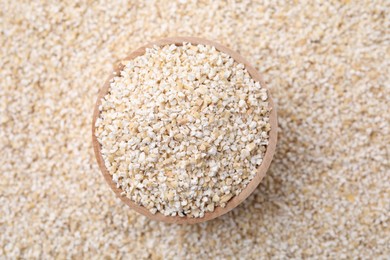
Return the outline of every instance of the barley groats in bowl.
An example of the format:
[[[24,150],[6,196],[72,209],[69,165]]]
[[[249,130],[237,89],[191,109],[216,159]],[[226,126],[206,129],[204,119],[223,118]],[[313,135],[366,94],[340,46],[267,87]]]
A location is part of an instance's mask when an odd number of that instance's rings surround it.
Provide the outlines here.
[[[148,217],[169,222],[199,222],[214,218],[225,213],[239,204],[254,190],[264,176],[272,158],[276,143],[276,114],[267,91],[257,73],[241,56],[225,47],[206,40],[194,38],[169,38],[146,46],[132,53],[116,71],[100,93],[94,114],[93,133],[94,145],[97,158],[104,175],[115,192],[130,206]]]

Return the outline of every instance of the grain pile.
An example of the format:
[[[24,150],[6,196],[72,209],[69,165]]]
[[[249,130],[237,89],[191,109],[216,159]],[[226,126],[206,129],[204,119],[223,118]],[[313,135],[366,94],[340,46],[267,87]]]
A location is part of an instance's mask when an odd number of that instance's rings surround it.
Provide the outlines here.
[[[390,165],[389,161],[390,125],[390,63],[389,1],[281,1],[248,1],[225,3],[217,1],[168,1],[129,3],[106,1],[95,3],[26,1],[0,1],[0,32],[0,152],[0,255],[6,258],[93,257],[171,258],[178,257],[199,258],[235,255],[248,259],[271,258],[361,258],[384,259],[389,257]],[[191,226],[177,226],[150,221],[125,207],[108,188],[99,171],[92,151],[90,132],[92,108],[102,81],[112,70],[112,64],[148,41],[175,35],[190,35],[213,39],[239,52],[262,73],[278,108],[280,128],[278,146],[269,173],[255,193],[239,207],[215,221]]]
[[[256,175],[264,157],[271,129],[267,91],[249,75],[243,64],[236,63],[233,58],[209,45],[194,45],[184,42],[182,47],[173,44],[160,47],[147,48],[144,54],[128,61],[124,61],[124,68],[111,80],[108,92],[102,99],[99,108],[99,116],[96,121],[94,133],[100,145],[104,163],[114,182],[122,191],[121,195],[146,208],[153,214],[160,212],[166,216],[195,217],[203,217],[206,212],[213,212],[216,206],[224,208],[229,200],[240,193]]]

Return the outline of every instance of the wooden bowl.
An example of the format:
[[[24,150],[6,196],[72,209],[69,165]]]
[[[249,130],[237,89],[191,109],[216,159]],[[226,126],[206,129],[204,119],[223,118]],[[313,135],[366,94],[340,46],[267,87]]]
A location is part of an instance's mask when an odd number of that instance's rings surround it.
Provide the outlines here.
[[[146,208],[135,203],[127,197],[119,195],[123,191],[117,187],[105,166],[101,151],[101,147],[95,135],[95,124],[96,120],[99,116],[99,107],[101,103],[101,99],[106,95],[109,89],[109,83],[111,79],[121,71],[124,65],[119,65],[115,68],[114,72],[108,79],[99,93],[94,110],[92,125],[92,140],[96,158],[101,171],[106,181],[118,197],[131,208],[147,217],[151,219],[169,223],[186,224],[191,224],[203,222],[216,218],[228,212],[236,207],[248,197],[257,187],[265,175],[270,165],[275,151],[277,140],[277,113],[273,102],[268,92],[268,101],[271,108],[270,119],[271,128],[269,136],[269,144],[262,162],[258,168],[255,176],[247,186],[239,195],[233,197],[227,204],[225,208],[220,207],[216,207],[214,211],[205,213],[202,218],[179,217],[165,216],[158,212],[154,215]],[[228,54],[236,61],[245,65],[245,67],[254,80],[260,82],[262,87],[266,87],[259,73],[238,53],[220,44],[204,39],[192,37],[174,37],[162,39],[158,41],[150,43],[132,52],[125,60],[130,60],[145,53],[145,49],[155,45],[160,46],[171,44],[175,44],[179,46],[186,42],[194,44],[212,45],[218,50]]]

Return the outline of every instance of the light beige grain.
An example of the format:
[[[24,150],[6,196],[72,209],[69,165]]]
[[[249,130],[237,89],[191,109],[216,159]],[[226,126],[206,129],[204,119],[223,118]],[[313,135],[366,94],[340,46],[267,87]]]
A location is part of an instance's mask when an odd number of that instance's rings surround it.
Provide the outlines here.
[[[116,186],[122,190],[127,198],[154,213],[159,212],[166,216],[186,216],[192,218],[200,218],[207,212],[213,212],[215,207],[224,206],[235,195],[239,194],[256,175],[265,155],[269,140],[270,133],[260,126],[270,121],[271,108],[263,101],[268,99],[264,87],[254,80],[242,64],[236,62],[227,54],[216,50],[213,46],[200,44],[196,45],[185,42],[178,42],[183,46],[169,45],[147,48],[144,54],[126,62],[118,74],[110,81],[107,93],[101,97],[101,103],[94,133],[102,153],[102,160]],[[195,119],[191,113],[196,104],[206,104],[200,111],[199,119]],[[253,111],[253,115],[246,115],[246,97],[250,95],[255,102],[248,107]],[[221,202],[209,207],[212,197],[216,194],[224,196]],[[241,163],[238,168],[234,163],[241,155]],[[139,125],[136,129],[127,127],[135,122]],[[219,78],[219,74],[229,74],[229,78]],[[182,90],[180,86],[188,86],[192,90]],[[251,143],[251,150],[245,148]],[[237,86],[238,81],[245,83]],[[248,171],[249,175],[241,174]]]
[[[5,0],[0,2],[0,229],[0,255],[6,258],[133,258],[139,259],[206,258],[227,258],[234,255],[247,259],[291,258],[350,259],[357,258],[386,259],[390,255],[389,242],[390,232],[389,217],[390,185],[389,181],[390,105],[389,22],[390,2],[385,0],[363,1],[206,1],[139,1],[135,2],[111,1],[94,2]],[[150,221],[125,207],[106,186],[95,161],[90,140],[91,113],[99,89],[115,63],[137,47],[160,37],[189,35],[212,39],[238,51],[262,73],[278,108],[280,130],[277,150],[270,170],[257,191],[235,210],[213,221],[194,226],[177,226]]]

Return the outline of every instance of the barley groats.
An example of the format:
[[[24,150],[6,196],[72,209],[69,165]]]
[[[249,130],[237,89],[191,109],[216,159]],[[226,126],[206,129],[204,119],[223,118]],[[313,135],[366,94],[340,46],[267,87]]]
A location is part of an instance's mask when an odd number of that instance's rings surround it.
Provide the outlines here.
[[[117,186],[123,190],[122,195],[147,208],[153,213],[160,212],[167,216],[176,216],[203,217],[206,212],[212,212],[217,207],[225,207],[227,202],[234,196],[239,194],[254,177],[267,148],[270,128],[269,117],[270,110],[267,100],[267,92],[259,83],[253,80],[242,64],[237,63],[228,55],[218,51],[213,46],[184,44],[183,46],[169,45],[146,49],[145,54],[127,62],[119,75],[113,78],[108,94],[103,98],[100,108],[100,115],[96,122],[96,136],[101,146],[101,152],[108,170]]]

